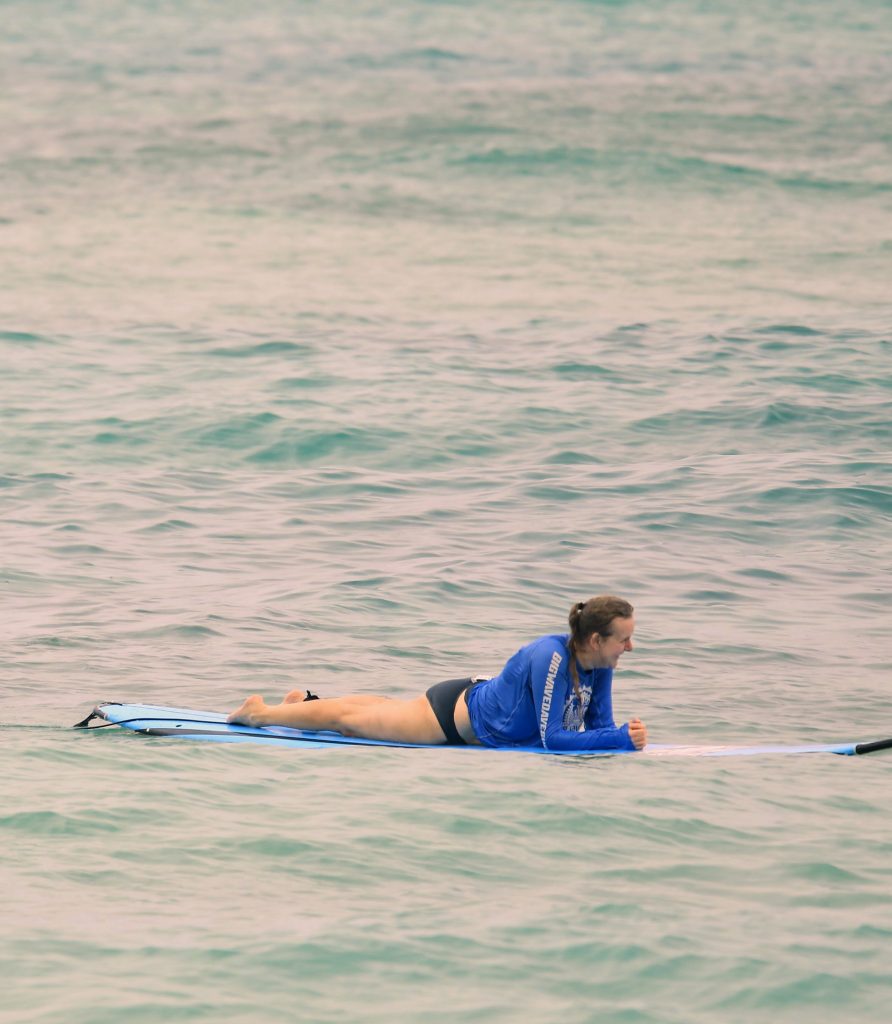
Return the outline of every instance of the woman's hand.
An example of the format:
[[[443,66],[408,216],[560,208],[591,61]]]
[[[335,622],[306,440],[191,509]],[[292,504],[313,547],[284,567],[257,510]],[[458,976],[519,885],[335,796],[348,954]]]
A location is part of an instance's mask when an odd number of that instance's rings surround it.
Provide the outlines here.
[[[640,750],[645,747],[647,740],[647,729],[643,722],[637,718],[632,718],[629,722],[629,735],[636,749]]]

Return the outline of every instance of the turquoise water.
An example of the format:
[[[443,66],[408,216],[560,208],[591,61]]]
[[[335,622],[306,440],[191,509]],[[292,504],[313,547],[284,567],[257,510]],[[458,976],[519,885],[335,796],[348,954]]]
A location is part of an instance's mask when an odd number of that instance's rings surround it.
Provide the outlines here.
[[[641,715],[659,742],[827,742],[892,736],[890,589],[892,562],[892,152],[892,9],[880,2],[512,2],[18,2],[0,7],[0,372],[0,631],[0,861],[4,1024],[92,1024],[170,1021],[406,1021],[673,1024],[886,1021],[892,986],[891,757],[567,761],[474,751],[227,749],[67,728],[101,699],[229,708],[252,690],[274,698],[290,687],[412,695],[439,678],[494,671],[527,638],[562,628],[571,601],[614,590],[637,605],[637,646],[616,678],[617,716]]]

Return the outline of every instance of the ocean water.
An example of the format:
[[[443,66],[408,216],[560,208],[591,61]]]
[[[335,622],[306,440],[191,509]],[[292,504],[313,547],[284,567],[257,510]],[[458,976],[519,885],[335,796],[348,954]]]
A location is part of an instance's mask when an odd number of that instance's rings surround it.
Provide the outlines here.
[[[101,699],[230,709],[249,692],[417,693],[437,679],[494,671],[528,638],[562,629],[571,602],[597,592],[621,592],[637,606],[637,644],[615,679],[616,714],[643,717],[655,742],[863,741],[892,735],[892,301],[892,8],[885,2],[670,0],[301,3],[296,0],[11,0],[0,6],[0,680],[0,1020],[5,1024],[394,1021],[679,1024],[886,1021],[892,988],[892,756],[556,760],[481,750],[287,750],[206,745],[69,729]]]

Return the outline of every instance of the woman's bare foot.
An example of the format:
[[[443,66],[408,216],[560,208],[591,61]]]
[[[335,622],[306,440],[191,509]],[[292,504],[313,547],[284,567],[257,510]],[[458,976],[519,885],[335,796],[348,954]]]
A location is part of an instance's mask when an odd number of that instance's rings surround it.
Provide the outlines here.
[[[260,720],[267,708],[263,699],[260,695],[252,695],[247,698],[241,706],[227,717],[227,722],[233,724],[240,724],[250,726],[257,726],[265,724]]]

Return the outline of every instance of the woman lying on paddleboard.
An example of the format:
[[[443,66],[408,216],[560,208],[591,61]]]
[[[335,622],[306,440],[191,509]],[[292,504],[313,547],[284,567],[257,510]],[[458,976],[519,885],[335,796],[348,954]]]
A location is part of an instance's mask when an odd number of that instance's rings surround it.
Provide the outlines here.
[[[497,676],[487,680],[459,679],[434,684],[422,697],[406,700],[370,695],[320,699],[304,691],[291,691],[280,705],[266,705],[260,696],[250,696],[227,720],[251,726],[279,725],[308,730],[332,730],[347,736],[414,744],[480,744],[492,747],[541,744],[544,748],[557,751],[596,749],[642,749],[647,742],[646,726],[636,718],[618,728],[614,723],[612,705],[612,673],[623,653],[632,650],[633,608],[626,600],[612,596],[599,596],[572,606],[569,616],[570,633],[539,637],[515,653]]]

